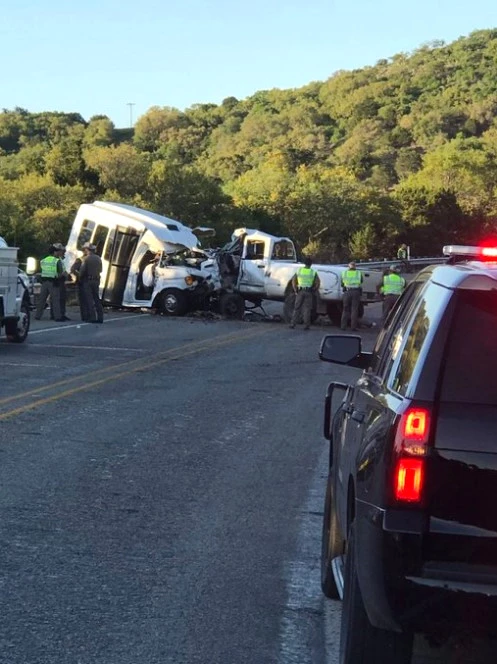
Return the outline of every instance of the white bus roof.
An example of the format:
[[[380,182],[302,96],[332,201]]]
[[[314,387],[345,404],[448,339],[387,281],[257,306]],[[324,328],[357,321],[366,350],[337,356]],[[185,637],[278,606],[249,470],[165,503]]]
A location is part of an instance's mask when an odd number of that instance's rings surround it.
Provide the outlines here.
[[[166,243],[184,246],[188,248],[194,248],[198,247],[199,242],[192,230],[180,222],[152,212],[139,208],[124,204],[100,201],[96,201],[87,206],[118,215],[126,218],[127,222],[138,230],[150,230],[157,238]],[[123,226],[126,222],[123,219]]]

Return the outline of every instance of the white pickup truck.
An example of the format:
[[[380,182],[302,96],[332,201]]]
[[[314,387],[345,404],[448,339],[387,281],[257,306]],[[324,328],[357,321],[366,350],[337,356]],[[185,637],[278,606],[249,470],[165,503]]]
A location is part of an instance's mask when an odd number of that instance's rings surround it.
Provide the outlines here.
[[[17,257],[18,249],[13,247],[8,247],[6,242],[0,236],[0,329],[4,328],[7,340],[19,343],[24,342],[29,332],[31,303],[28,279],[19,269]]]
[[[234,313],[243,306],[242,298],[258,305],[265,299],[285,302],[284,317],[288,321],[293,310],[294,295],[291,282],[296,272],[304,264],[297,261],[297,254],[294,243],[290,238],[273,236],[258,230],[242,228],[234,231],[231,242],[218,252],[216,257],[219,264],[222,282],[226,289],[232,293],[230,304],[225,296],[224,305],[225,313]],[[318,294],[314,315],[328,315],[334,324],[339,324],[342,311],[342,297],[341,276],[347,265],[312,265],[318,273],[321,284]],[[381,300],[376,287],[382,282],[383,271],[362,268],[364,278],[360,316],[363,317],[364,305]]]

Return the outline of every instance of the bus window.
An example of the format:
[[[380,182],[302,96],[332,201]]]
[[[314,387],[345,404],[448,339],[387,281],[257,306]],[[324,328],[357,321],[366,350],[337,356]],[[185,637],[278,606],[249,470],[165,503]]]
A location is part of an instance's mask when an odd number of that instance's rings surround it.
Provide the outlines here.
[[[104,253],[102,257],[102,258],[106,260],[110,260],[111,259],[114,241],[115,235],[115,229],[111,229],[108,236],[107,242],[104,249]]]
[[[80,232],[78,236],[77,243],[77,249],[81,250],[85,243],[90,242],[93,231],[95,227],[95,222],[89,220],[85,220],[82,224]]]
[[[107,226],[98,225],[93,233],[93,237],[92,242],[96,247],[95,252],[97,255],[102,256],[104,248],[105,242],[107,238],[109,230]]]

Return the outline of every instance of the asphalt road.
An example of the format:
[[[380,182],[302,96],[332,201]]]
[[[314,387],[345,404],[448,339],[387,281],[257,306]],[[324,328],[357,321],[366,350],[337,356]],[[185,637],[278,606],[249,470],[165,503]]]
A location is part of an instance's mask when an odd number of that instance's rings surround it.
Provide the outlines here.
[[[318,362],[317,349],[326,327],[292,330],[277,322],[231,322],[199,318],[172,319],[145,314],[110,312],[103,326],[36,322],[25,345],[0,343],[1,380],[0,387],[0,664],[334,664],[337,660],[340,603],[323,599],[319,587],[320,534],[327,451],[321,432],[323,394],[330,379],[353,380],[358,373]],[[462,658],[460,649],[435,660],[420,642],[415,662],[493,661]],[[374,344],[375,328],[363,331],[366,348]]]

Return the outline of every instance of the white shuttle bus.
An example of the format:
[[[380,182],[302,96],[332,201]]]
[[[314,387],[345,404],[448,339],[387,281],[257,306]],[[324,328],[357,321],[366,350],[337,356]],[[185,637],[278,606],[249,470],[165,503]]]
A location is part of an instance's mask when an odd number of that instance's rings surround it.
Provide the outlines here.
[[[117,203],[95,201],[94,203],[81,205],[76,215],[66,247],[66,255],[69,268],[80,254],[84,244],[88,242],[94,245],[103,265],[100,286],[101,297],[104,305],[115,307],[147,308],[153,307],[168,315],[181,315],[198,306],[199,302],[219,287],[219,274],[216,262],[208,257],[200,248],[198,238],[191,229],[180,222],[139,208]]]

